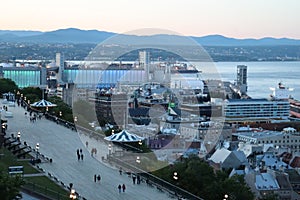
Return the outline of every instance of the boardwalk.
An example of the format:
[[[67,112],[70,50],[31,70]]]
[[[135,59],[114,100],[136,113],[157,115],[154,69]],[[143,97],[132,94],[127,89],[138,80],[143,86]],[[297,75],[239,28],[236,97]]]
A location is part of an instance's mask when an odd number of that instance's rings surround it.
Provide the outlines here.
[[[21,132],[21,140],[22,142],[26,141],[31,147],[35,147],[37,142],[39,145],[39,150],[41,154],[53,159],[52,163],[47,162],[39,165],[41,167],[46,171],[46,174],[50,173],[66,184],[73,183],[73,186],[78,193],[83,197],[89,200],[120,200],[118,199],[126,200],[154,200],[161,200],[170,199],[167,193],[158,191],[156,188],[150,187],[145,184],[133,185],[131,179],[124,175],[119,175],[118,170],[100,162],[99,160],[91,156],[90,149],[94,147],[99,147],[97,154],[97,158],[107,153],[103,152],[103,151],[107,150],[91,138],[84,138],[89,140],[89,146],[87,149],[85,143],[86,142],[81,140],[78,133],[67,128],[45,119],[38,120],[34,123],[30,123],[29,116],[24,115],[24,109],[20,107],[9,107],[9,111],[13,112],[14,117],[9,119],[7,134]],[[84,157],[82,161],[77,161],[76,149],[82,149]],[[119,194],[117,186],[124,183],[126,186],[126,191]],[[100,183],[94,183],[94,174],[101,174],[101,179]]]

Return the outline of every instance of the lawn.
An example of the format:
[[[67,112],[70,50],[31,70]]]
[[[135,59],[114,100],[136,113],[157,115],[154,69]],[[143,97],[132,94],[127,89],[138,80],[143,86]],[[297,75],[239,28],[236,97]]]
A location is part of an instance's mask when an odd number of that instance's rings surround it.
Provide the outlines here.
[[[54,199],[69,199],[68,194],[69,196],[69,191],[66,190],[59,185],[57,184],[46,176],[39,176],[35,177],[25,177],[24,179],[26,183],[23,187],[30,190],[50,197]],[[24,174],[33,174],[40,173],[40,171],[32,166],[29,162],[28,160],[19,160],[8,150],[6,148],[2,147],[1,149],[0,147],[0,172],[4,171],[8,173],[8,167],[11,166],[23,166],[24,168]]]

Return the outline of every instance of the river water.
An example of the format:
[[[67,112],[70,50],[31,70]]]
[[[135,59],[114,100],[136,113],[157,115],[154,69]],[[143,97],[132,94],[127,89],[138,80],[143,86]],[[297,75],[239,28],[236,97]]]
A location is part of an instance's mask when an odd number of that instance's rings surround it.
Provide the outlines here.
[[[268,98],[272,92],[270,89],[271,87],[276,88],[279,82],[282,82],[286,87],[293,88],[293,91],[291,91],[291,95],[296,99],[300,99],[300,62],[217,62],[213,63],[215,70],[207,69],[206,65],[209,65],[211,69],[212,63],[205,63],[197,62],[193,63],[202,73],[204,79],[210,78],[214,78],[219,76],[221,80],[225,81],[229,81],[233,83],[236,79],[237,65],[246,65],[247,67],[248,95],[254,98]]]

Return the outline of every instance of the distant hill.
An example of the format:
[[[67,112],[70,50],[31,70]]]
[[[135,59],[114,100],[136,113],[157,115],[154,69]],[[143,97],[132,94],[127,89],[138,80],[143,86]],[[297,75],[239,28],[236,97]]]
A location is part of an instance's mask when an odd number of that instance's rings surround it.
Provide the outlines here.
[[[177,44],[182,45],[186,44],[187,40],[192,39],[198,43],[204,46],[266,46],[289,45],[300,45],[300,40],[285,38],[281,38],[279,39],[268,37],[260,39],[238,39],[225,37],[221,35],[211,35],[200,37],[196,37],[194,36],[188,37],[173,35],[166,35],[162,34],[160,35],[145,36],[125,35],[118,35],[116,42],[120,44],[130,44],[137,41],[141,44],[158,44],[158,41],[164,41],[169,44]],[[94,30],[82,30],[74,28],[69,28],[67,29],[63,29],[52,31],[47,32],[33,31],[18,31],[0,30],[0,42],[19,42],[42,43],[89,43],[96,44],[102,42],[111,37],[110,42],[115,41],[113,36],[117,35],[116,33]]]

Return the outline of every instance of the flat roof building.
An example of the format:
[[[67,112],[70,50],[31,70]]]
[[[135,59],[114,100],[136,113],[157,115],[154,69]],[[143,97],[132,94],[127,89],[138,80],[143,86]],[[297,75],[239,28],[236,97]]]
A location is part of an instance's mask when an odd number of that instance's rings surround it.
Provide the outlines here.
[[[230,123],[230,122],[234,123],[253,122],[263,122],[284,121],[288,121],[289,114],[290,110],[290,106],[288,100],[279,100],[257,99],[226,99],[224,105],[224,111],[225,121]]]

